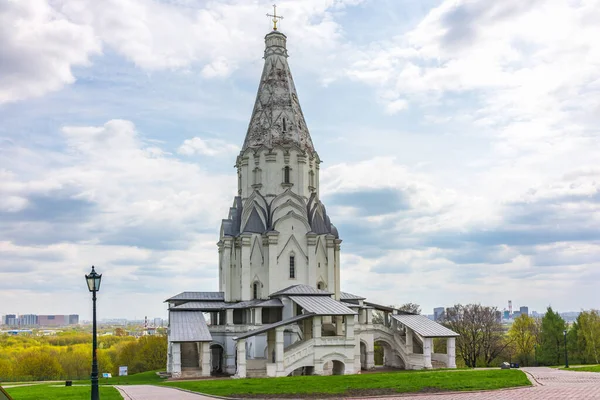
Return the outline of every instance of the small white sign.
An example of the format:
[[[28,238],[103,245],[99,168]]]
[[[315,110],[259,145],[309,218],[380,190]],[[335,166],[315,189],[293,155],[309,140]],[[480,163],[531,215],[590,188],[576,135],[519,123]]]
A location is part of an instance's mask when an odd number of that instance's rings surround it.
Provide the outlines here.
[[[128,367],[126,366],[119,366],[119,376],[127,376],[128,374]]]
[[[102,374],[103,378],[112,378],[112,377],[111,373],[104,373]]]

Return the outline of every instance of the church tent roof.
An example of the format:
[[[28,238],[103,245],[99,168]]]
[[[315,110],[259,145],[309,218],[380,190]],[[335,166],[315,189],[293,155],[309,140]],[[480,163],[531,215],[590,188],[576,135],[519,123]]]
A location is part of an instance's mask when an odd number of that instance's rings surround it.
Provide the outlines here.
[[[234,341],[235,340],[243,339],[261,334],[278,327],[287,325],[306,319],[315,315],[311,313],[306,313],[289,318],[272,324],[262,326],[257,329],[243,334],[237,337],[234,337]]]
[[[276,296],[287,295],[297,295],[302,296],[300,295],[319,296],[330,296],[333,294],[324,290],[318,289],[308,285],[298,284],[300,285],[293,285],[271,294],[270,297]]]
[[[290,296],[290,299],[302,307],[307,312],[317,315],[355,315],[357,313],[343,304],[329,297],[323,296]]]
[[[171,301],[224,301],[224,292],[183,292],[164,301],[166,302]]]
[[[423,315],[409,314],[411,315],[391,315],[392,318],[411,329],[423,337],[455,337],[460,336],[459,334],[430,319]]]
[[[170,323],[169,342],[208,342],[212,341],[212,337],[210,333],[202,312],[200,311],[170,311],[169,315]]]

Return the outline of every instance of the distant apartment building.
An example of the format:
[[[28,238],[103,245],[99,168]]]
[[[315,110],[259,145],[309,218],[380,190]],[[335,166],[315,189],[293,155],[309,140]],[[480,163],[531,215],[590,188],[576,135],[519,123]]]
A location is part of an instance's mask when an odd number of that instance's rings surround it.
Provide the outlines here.
[[[162,320],[162,318],[154,318],[153,323],[154,327],[161,327],[163,323]]]
[[[30,327],[34,326],[49,327],[53,327],[73,325],[77,325],[79,322],[79,315],[75,314],[67,315],[46,315],[24,314],[20,315],[12,314],[8,314],[2,317],[2,324],[13,327]]]
[[[529,315],[529,311],[528,306],[521,306],[520,309],[520,313],[523,315]]]
[[[38,322],[39,326],[49,327],[53,327],[69,325],[69,316],[65,315],[38,315]]]
[[[519,311],[514,311],[513,315],[513,319],[514,319],[518,318],[521,314],[521,312]]]
[[[33,314],[27,314],[25,315],[19,315],[18,320],[18,325],[21,326],[34,326],[38,324],[38,316]]]
[[[445,309],[444,307],[437,307],[433,309],[434,315],[433,313],[434,321],[440,321],[443,316]]]
[[[503,319],[505,320],[509,320],[510,318],[510,312],[508,310],[504,310],[503,313]]]

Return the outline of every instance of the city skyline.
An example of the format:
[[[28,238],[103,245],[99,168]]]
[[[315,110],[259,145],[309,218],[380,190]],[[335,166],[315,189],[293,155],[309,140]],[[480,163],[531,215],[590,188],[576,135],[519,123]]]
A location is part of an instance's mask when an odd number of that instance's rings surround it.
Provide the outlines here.
[[[600,12],[590,1],[573,4],[548,0],[488,2],[446,1],[307,0],[281,3],[276,10],[286,16],[279,28],[288,38],[289,61],[308,128],[321,157],[322,199],[342,238],[341,277],[343,291],[361,294],[381,304],[416,302],[426,311],[440,304],[475,303],[501,306],[508,297],[542,313],[548,305],[561,312],[600,308],[596,289],[600,283],[600,170],[597,165],[600,154],[598,103]],[[92,302],[83,277],[94,264],[103,277],[98,297],[98,318],[167,315],[164,300],[177,291],[217,290],[219,225],[235,192],[236,172],[233,166],[246,134],[261,67],[262,38],[272,29],[265,15],[272,3],[131,0],[107,7],[90,0],[27,1],[8,2],[0,14],[4,26],[14,26],[0,37],[3,59],[0,68],[0,202],[0,313],[49,314],[64,310],[90,320]]]

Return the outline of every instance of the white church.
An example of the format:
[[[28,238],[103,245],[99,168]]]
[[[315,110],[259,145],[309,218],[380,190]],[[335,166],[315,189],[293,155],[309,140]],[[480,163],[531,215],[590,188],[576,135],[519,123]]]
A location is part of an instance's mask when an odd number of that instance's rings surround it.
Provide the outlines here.
[[[292,375],[355,374],[374,367],[374,345],[379,343],[384,350],[384,365],[403,369],[455,368],[455,338],[459,335],[424,316],[412,314],[370,302],[362,296],[343,292],[341,286],[340,246],[342,242],[320,199],[319,178],[320,160],[306,125],[287,60],[286,37],[275,28],[265,38],[264,65],[256,100],[242,150],[236,160],[238,190],[228,215],[222,222],[218,244],[219,264],[219,291],[184,292],[167,299],[169,315],[167,372],[176,378],[227,375],[238,377],[278,377]],[[445,338],[445,353],[435,353],[433,338]],[[383,323],[373,323],[373,310],[383,314]]]

